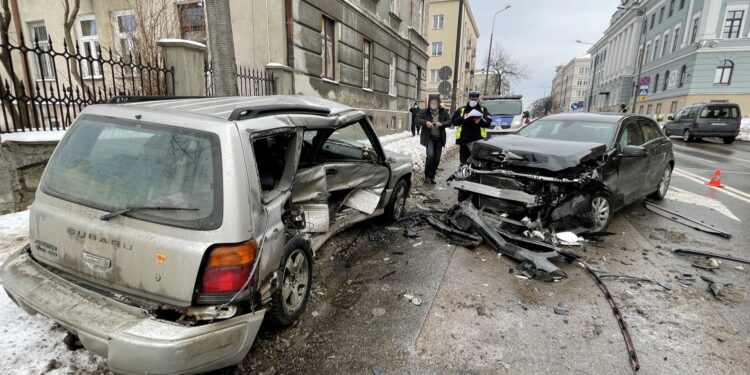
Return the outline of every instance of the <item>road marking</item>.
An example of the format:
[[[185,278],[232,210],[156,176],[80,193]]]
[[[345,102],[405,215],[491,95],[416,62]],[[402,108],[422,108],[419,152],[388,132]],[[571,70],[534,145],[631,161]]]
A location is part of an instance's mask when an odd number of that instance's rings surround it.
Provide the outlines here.
[[[732,187],[728,186],[725,185],[724,188],[719,188],[721,189],[725,189],[729,191],[747,198],[750,199],[750,193],[747,193]],[[703,182],[708,181],[708,179],[706,179],[701,176],[691,172],[686,171],[681,169],[676,169],[691,176],[692,177],[703,180]]]
[[[702,185],[704,185],[707,180],[699,177],[693,177],[691,174],[680,169],[675,168],[674,172],[673,174],[687,179]],[[750,198],[743,195],[737,194],[729,190],[724,190],[728,187],[725,186],[725,188],[710,188],[714,191],[717,191],[742,201],[746,203],[750,204]]]
[[[702,162],[716,164],[717,162],[715,161],[702,158],[690,155],[679,151],[676,151],[674,152],[682,157],[686,157],[692,159],[698,160]]]
[[[673,146],[677,148],[681,148],[687,150],[695,151],[696,152],[701,153],[715,157],[719,157],[750,163],[750,160],[746,159],[739,158],[731,156],[726,156],[718,153],[714,153],[695,148],[683,146],[676,144],[673,143]]]
[[[729,218],[739,222],[741,220],[728,209],[724,204],[717,200],[712,198],[706,199],[706,197],[675,187],[671,187],[665,198],[671,200],[679,201],[693,205],[703,206],[726,216]]]

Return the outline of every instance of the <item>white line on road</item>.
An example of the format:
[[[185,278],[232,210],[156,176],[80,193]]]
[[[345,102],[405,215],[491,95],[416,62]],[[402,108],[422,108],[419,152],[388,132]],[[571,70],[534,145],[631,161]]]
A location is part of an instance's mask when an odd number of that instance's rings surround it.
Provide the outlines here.
[[[719,157],[750,163],[750,160],[729,156],[723,155],[719,153],[714,153],[700,149],[689,147],[683,146],[676,144],[672,143],[675,148],[680,148],[685,150],[689,150],[708,155],[715,157]]]
[[[691,159],[700,160],[698,161],[702,162],[714,164],[718,163],[716,161],[698,157],[694,156],[675,150],[676,155],[677,154],[681,157],[685,157]]]
[[[750,199],[750,193],[747,193],[732,187],[726,186],[725,184],[724,188],[720,189],[725,189],[739,195],[746,197],[746,198]],[[681,171],[685,173],[690,175],[695,178],[701,179],[705,182],[706,181],[708,181],[708,179],[704,179],[703,177],[694,173],[679,169]]]
[[[726,185],[724,188],[713,188],[713,190],[720,192],[742,201],[746,203],[750,204],[750,195],[745,195],[744,193],[737,191],[739,194],[732,191],[737,189],[728,190]],[[708,180],[694,175],[693,174],[677,168],[675,168],[674,173],[676,175],[687,179],[702,185]]]

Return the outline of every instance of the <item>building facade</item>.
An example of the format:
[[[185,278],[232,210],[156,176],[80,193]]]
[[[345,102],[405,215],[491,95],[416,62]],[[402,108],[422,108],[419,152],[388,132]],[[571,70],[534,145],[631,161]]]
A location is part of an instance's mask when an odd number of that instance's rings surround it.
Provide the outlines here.
[[[459,0],[430,0],[427,35],[429,43],[428,51],[430,55],[427,67],[427,75],[426,94],[440,94],[444,102],[450,102],[452,92],[453,74],[457,74],[456,100],[458,105],[468,99],[468,92],[475,88],[474,75],[474,69],[476,62],[476,48],[479,32],[470,7],[468,1],[464,2],[464,6],[461,30],[461,39],[456,41],[459,5]],[[447,80],[443,80],[440,75],[440,69],[447,66],[450,70],[452,76]],[[459,53],[458,71],[453,73],[456,51]]]
[[[703,102],[734,102],[739,104],[744,113],[750,113],[750,25],[748,21],[750,3],[745,0],[630,0],[613,15],[611,23],[604,36],[590,50],[594,58],[592,65],[592,110],[616,110],[621,103],[638,113],[654,115],[672,115],[685,105]]]
[[[383,132],[407,128],[409,116],[407,110],[414,101],[424,97],[427,62],[428,58],[426,32],[429,7],[428,0],[230,0],[234,48],[237,65],[245,68],[271,71],[277,76],[277,93],[319,96],[361,109],[369,114],[378,129]],[[98,53],[98,46],[107,51],[110,47],[118,57],[139,53],[143,44],[165,38],[182,38],[206,44],[210,31],[201,0],[153,0],[149,1],[105,0],[81,0],[71,33],[73,41],[79,45],[84,54]],[[10,39],[17,44],[22,33],[27,45],[34,43],[47,47],[53,41],[56,49],[61,49],[64,33],[63,0],[9,0],[16,5],[9,32]],[[43,81],[54,74],[54,63],[43,60],[30,62],[29,81]],[[83,66],[84,84],[106,79],[86,70]],[[22,60],[16,56],[12,65],[22,67]]]
[[[585,110],[584,104],[588,94],[589,81],[591,66],[591,55],[586,55],[571,59],[566,65],[561,65],[556,68],[556,74],[553,80],[552,87],[553,112],[557,113],[564,112],[569,112]]]

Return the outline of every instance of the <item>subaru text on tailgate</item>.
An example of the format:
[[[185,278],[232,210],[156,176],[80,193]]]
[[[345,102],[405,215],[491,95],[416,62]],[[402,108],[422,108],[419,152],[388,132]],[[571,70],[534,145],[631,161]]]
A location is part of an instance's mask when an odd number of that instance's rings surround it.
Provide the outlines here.
[[[125,97],[114,98],[121,104],[87,106],[57,147],[46,169],[30,213],[30,244],[9,258],[0,268],[4,289],[27,313],[40,313],[58,322],[79,339],[84,348],[105,357],[114,372],[159,374],[203,372],[239,363],[247,354],[264,317],[281,326],[292,324],[303,312],[311,290],[313,254],[329,237],[353,224],[382,214],[394,220],[402,216],[411,178],[411,160],[400,155],[385,154],[365,113],[322,99],[289,96],[245,98],[230,97],[197,99]]]

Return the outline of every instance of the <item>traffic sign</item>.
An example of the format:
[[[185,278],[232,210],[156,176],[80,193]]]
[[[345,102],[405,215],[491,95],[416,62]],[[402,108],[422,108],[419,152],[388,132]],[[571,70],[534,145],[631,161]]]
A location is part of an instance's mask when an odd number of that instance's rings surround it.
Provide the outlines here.
[[[646,98],[648,97],[641,95],[643,96],[639,96],[639,101],[642,102],[646,101]]]
[[[641,87],[639,92],[639,96],[647,96],[649,91],[647,87],[645,88]]]
[[[450,95],[452,91],[452,87],[451,83],[447,81],[442,81],[438,86],[438,92],[443,95],[446,96]]]
[[[452,76],[452,69],[448,66],[447,65],[440,68],[438,74],[440,80],[445,81],[449,80]]]
[[[579,103],[571,103],[570,108],[574,111],[579,109],[580,108]]]

